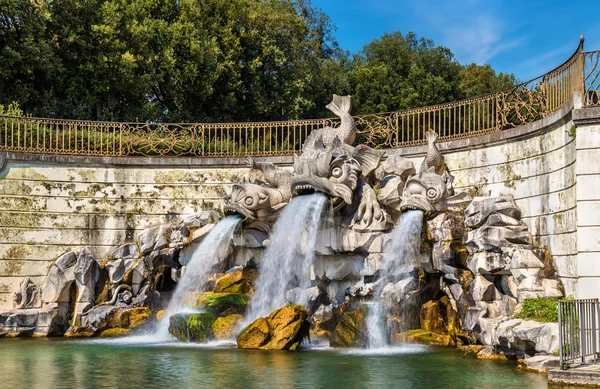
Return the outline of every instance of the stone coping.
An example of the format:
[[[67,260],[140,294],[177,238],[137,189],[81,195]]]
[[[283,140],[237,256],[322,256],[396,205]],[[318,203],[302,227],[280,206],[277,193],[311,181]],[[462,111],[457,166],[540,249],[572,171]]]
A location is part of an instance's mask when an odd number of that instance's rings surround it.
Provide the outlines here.
[[[42,163],[64,165],[73,165],[123,167],[193,168],[210,167],[233,168],[242,168],[247,167],[247,157],[141,157],[86,156],[61,154],[52,154],[21,152],[0,152],[0,156],[4,154],[7,161],[15,163]],[[438,143],[437,147],[444,154],[466,150],[483,148],[506,143],[535,136],[542,132],[549,131],[575,118],[586,118],[582,122],[587,122],[591,120],[600,121],[600,108],[574,109],[573,99],[566,106],[545,118],[525,125],[506,130],[478,136]],[[393,154],[399,154],[406,157],[424,157],[427,151],[427,145],[420,145],[394,149],[384,149],[386,156]],[[291,166],[293,162],[293,156],[270,156],[266,157],[252,157],[257,161],[268,161],[281,166]],[[0,171],[3,164],[0,157]]]

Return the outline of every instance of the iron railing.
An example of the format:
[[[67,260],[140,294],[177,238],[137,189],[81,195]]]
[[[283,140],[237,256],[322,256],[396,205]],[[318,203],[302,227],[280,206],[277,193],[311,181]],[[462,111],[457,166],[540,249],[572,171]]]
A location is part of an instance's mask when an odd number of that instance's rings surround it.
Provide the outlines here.
[[[583,105],[587,107],[600,106],[600,66],[599,68],[600,51],[595,51],[593,52],[588,52],[583,54],[584,62],[584,88],[583,86],[584,94]]]
[[[301,152],[304,141],[313,130],[327,126],[337,126],[338,118],[291,121],[201,124],[195,123],[124,123],[14,117],[0,117],[0,151],[6,151],[106,156],[196,156],[200,157],[288,155]],[[583,37],[575,53],[562,65],[540,77],[496,93],[455,102],[394,112],[354,116],[358,131],[357,142],[376,148],[395,148],[424,144],[426,131],[431,129],[437,132],[441,142],[491,133],[533,122],[554,113],[571,101],[574,92],[584,90],[588,98],[583,104],[587,106],[598,105],[598,52],[583,53]]]
[[[596,299],[582,299],[578,300],[562,300],[558,302],[559,332],[559,345],[560,365],[562,369],[566,369],[569,364],[579,362],[583,364],[596,361],[600,356],[600,327],[599,323],[600,317],[600,302]]]

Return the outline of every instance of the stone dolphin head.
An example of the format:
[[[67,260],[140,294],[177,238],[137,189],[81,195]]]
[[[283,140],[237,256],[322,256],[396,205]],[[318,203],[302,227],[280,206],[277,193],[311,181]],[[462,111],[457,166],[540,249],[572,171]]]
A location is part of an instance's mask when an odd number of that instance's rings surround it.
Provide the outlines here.
[[[223,211],[225,215],[230,215],[237,214],[242,216],[246,219],[253,220],[265,215],[273,212],[273,208],[283,202],[281,194],[260,181],[248,181],[244,179],[242,182],[233,185],[231,194],[224,197]]]
[[[366,146],[353,147],[343,143],[337,137],[330,146],[324,146],[321,139],[317,139],[313,148],[307,150],[300,156],[294,155],[294,167],[295,175],[291,183],[292,195],[295,196],[319,192],[331,197],[335,207],[347,204],[352,204],[354,193],[357,188],[359,177],[368,174],[376,168],[381,157],[381,153]]]
[[[409,178],[405,184],[400,207],[402,211],[412,209],[423,210],[427,215],[431,215],[437,212],[445,210],[445,202],[449,195],[448,188],[448,182],[449,178],[447,174],[439,175],[435,172],[435,166],[421,172]]]

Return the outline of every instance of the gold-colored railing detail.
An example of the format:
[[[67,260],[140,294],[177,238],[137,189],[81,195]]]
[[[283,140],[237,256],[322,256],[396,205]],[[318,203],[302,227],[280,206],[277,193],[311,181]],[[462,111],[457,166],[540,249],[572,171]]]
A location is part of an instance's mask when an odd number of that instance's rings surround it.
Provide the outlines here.
[[[583,105],[587,107],[600,106],[600,69],[599,65],[600,57],[600,51],[596,51],[594,52],[589,52],[584,54],[584,90]]]
[[[288,155],[301,152],[303,143],[312,131],[327,126],[338,126],[338,118],[269,122],[222,123],[129,123],[84,121],[0,116],[0,150],[7,151],[103,156],[202,157],[253,156]],[[357,142],[376,148],[395,148],[424,144],[426,131],[431,129],[438,133],[441,142],[491,133],[533,122],[554,113],[571,101],[574,92],[584,90],[583,106],[599,106],[600,84],[599,52],[583,53],[583,38],[577,49],[565,63],[545,75],[500,92],[455,102],[395,112],[354,116],[357,127]]]

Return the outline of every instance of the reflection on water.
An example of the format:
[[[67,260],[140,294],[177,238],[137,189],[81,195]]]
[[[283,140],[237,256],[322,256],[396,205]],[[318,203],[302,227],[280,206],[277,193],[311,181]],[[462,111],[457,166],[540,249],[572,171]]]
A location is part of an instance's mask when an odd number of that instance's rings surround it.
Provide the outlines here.
[[[298,352],[237,350],[228,342],[203,346],[172,342],[160,344],[117,340],[3,339],[0,343],[0,387],[11,388],[111,387],[178,388],[206,387],[215,388],[382,388],[387,387],[410,388],[475,388],[480,389],[504,387],[517,388],[546,388],[546,378],[540,375],[515,371],[515,364],[466,358],[451,349],[432,349],[419,346],[405,346],[387,349],[382,354],[374,350],[336,350],[324,347],[317,347]]]

